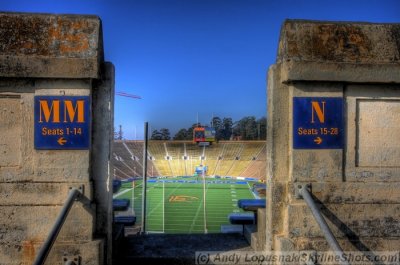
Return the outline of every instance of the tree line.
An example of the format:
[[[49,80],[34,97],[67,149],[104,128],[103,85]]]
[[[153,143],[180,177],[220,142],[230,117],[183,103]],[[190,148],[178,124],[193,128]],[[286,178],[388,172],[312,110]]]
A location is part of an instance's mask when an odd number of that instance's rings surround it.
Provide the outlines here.
[[[213,117],[208,126],[214,128],[216,133],[215,137],[217,141],[222,140],[266,140],[266,132],[267,122],[265,117],[257,119],[253,116],[247,116],[233,123],[232,118],[227,118]],[[193,129],[202,125],[200,123],[196,123],[188,128],[181,128],[171,139],[171,134],[169,128],[162,128],[159,130],[156,129],[151,132],[150,140],[193,140]],[[124,133],[120,124],[118,130],[114,129],[114,140],[123,140]]]
[[[227,118],[213,117],[208,126],[214,128],[216,133],[215,137],[217,141],[222,140],[266,140],[266,126],[267,124],[265,116],[257,120],[254,116],[247,116],[235,122],[231,118]],[[193,140],[193,129],[202,125],[195,123],[191,127],[187,128],[183,128],[179,129],[177,133],[172,137],[173,140]],[[153,140],[171,140],[170,130],[167,128],[162,128],[159,130],[153,130],[150,139]]]

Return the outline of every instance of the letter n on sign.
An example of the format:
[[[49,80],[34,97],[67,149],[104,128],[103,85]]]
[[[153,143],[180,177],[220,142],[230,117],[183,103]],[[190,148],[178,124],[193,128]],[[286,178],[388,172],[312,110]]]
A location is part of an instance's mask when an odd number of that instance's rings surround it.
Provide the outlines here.
[[[344,137],[343,99],[334,97],[293,97],[293,149],[343,149]]]

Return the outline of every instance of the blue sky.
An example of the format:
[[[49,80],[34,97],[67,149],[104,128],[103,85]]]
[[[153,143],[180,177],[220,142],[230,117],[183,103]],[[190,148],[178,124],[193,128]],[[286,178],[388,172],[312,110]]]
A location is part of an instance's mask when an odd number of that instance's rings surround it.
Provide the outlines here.
[[[116,96],[115,101],[115,126],[122,125],[125,137],[129,139],[139,139],[143,137],[143,123],[148,120],[151,129],[169,128],[173,134],[177,129],[189,127],[199,119],[202,124],[209,123],[212,116],[231,117],[235,121],[245,116],[255,116],[259,118],[266,115],[266,78],[268,67],[275,62],[280,28],[285,19],[303,19],[343,21],[387,22],[396,23],[400,22],[400,0],[321,0],[317,1],[285,0],[279,1],[263,0],[84,0],[0,0],[0,11],[49,13],[94,14],[102,18],[105,55],[106,60],[112,62],[116,69],[116,91],[122,91],[141,96],[140,100]]]

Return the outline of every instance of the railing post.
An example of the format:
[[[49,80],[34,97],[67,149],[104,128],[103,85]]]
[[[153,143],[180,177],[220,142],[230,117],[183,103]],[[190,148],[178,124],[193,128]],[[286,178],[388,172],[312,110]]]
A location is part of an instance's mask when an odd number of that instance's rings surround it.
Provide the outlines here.
[[[330,229],[322,215],[319,208],[316,205],[308,189],[308,185],[300,185],[296,188],[298,188],[299,195],[303,198],[310,209],[314,217],[321,229],[329,245],[335,253],[336,254],[337,254],[341,257],[343,257],[343,251]],[[340,263],[344,265],[349,265],[348,261],[341,259]]]
[[[82,192],[76,188],[71,188],[68,197],[63,206],[50,232],[46,240],[43,244],[33,264],[34,265],[42,265],[44,264],[51,249],[58,235],[59,231],[60,231],[71,208],[75,200]]]
[[[142,213],[141,234],[145,234],[146,232],[146,217],[147,211],[146,207],[147,200],[146,202],[147,196],[147,170],[148,150],[148,122],[145,122],[144,127],[144,138],[143,159],[143,177],[142,204]]]

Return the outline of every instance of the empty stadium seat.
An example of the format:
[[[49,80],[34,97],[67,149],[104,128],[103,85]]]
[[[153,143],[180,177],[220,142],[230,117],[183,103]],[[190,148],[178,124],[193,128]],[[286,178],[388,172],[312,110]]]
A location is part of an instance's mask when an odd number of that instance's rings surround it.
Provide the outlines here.
[[[231,224],[242,224],[240,225],[254,224],[256,223],[256,219],[254,213],[230,213],[228,217]]]
[[[221,233],[227,234],[230,233],[243,233],[243,227],[242,225],[234,224],[228,224],[230,225],[225,224],[223,225],[221,225],[220,229]]]
[[[119,224],[121,224],[127,226],[133,226],[135,224],[136,220],[136,216],[130,215],[128,216],[116,216],[114,219],[114,223]]]
[[[113,210],[116,211],[123,211],[127,210],[130,204],[130,201],[127,199],[113,199]]]
[[[265,208],[266,206],[266,200],[264,199],[241,199],[239,200],[238,201],[238,207],[246,211],[251,211],[255,212],[260,208]]]
[[[119,180],[113,180],[113,193],[119,192],[117,191],[120,189],[121,185],[121,181]]]

